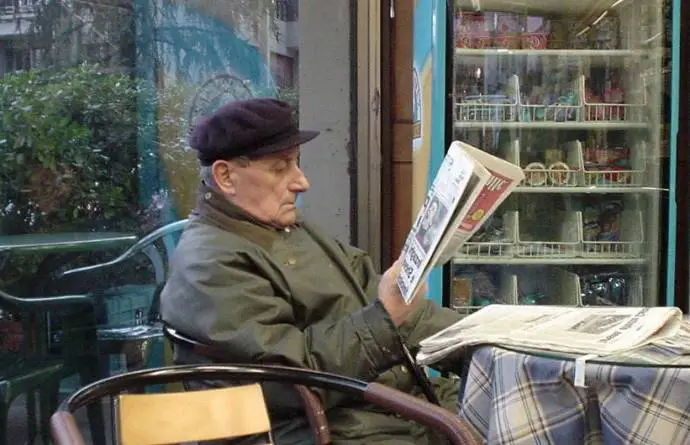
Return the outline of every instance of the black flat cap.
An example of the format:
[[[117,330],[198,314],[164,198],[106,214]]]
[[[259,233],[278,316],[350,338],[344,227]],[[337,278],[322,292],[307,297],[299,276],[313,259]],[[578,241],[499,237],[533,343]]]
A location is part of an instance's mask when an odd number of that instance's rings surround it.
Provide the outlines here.
[[[285,102],[269,98],[255,98],[246,100],[233,101],[222,106],[213,114],[202,119],[193,129],[190,136],[190,146],[197,151],[197,156],[202,165],[208,166],[221,159],[229,159],[241,156],[255,157],[277,152],[300,145],[316,137],[320,132],[300,130],[294,117],[293,108]]]

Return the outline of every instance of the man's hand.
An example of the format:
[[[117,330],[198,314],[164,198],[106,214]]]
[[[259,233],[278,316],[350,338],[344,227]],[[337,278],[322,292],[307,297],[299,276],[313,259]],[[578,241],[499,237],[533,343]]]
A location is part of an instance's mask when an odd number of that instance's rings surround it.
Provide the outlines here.
[[[425,283],[421,286],[409,304],[406,304],[398,286],[397,281],[400,271],[402,263],[402,258],[399,258],[383,275],[378,286],[378,298],[382,303],[389,314],[396,327],[401,325],[407,318],[417,307],[424,298],[427,288]]]

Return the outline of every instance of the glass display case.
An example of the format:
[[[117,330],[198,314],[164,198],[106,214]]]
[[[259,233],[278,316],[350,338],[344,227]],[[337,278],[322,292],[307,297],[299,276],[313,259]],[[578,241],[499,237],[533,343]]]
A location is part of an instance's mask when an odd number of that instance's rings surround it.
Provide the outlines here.
[[[667,223],[662,200],[662,165],[664,25],[661,0],[456,0],[452,13],[452,60],[448,60],[446,92],[451,95],[452,139],[463,140],[523,167],[526,179],[483,228],[457,254],[452,264],[449,302],[456,310],[467,312],[490,303],[589,305],[661,305],[660,284],[663,277],[659,266],[666,254],[662,235]]]

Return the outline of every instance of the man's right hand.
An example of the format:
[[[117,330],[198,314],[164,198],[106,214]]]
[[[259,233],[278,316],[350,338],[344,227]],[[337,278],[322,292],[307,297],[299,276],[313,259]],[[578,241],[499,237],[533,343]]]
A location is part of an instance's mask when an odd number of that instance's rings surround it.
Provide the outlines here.
[[[402,263],[402,258],[399,258],[383,275],[378,286],[378,298],[384,306],[396,327],[400,326],[417,307],[421,303],[425,296],[427,287],[424,283],[417,292],[410,303],[406,304],[398,286],[397,281],[400,271]]]

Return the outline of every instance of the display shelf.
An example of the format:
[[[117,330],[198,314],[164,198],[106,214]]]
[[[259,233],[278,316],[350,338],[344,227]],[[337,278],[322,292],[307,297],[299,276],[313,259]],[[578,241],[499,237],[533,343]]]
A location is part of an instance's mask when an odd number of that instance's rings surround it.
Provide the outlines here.
[[[520,185],[518,191],[528,193],[532,188],[541,193],[554,189],[551,193],[570,193],[574,192],[589,193],[611,193],[617,190],[625,192],[660,191],[656,189],[645,188],[645,168],[643,162],[646,152],[645,143],[638,143],[632,150],[624,147],[612,148],[583,148],[582,143],[577,140],[566,142],[560,147],[555,147],[558,160],[549,162],[545,159],[541,159],[542,162],[528,162],[522,160],[520,142],[518,138],[510,144],[506,144],[503,153],[504,159],[523,168],[525,178]]]
[[[514,193],[531,194],[642,194],[640,193],[655,194],[663,190],[658,188],[650,187],[620,186],[608,186],[604,187],[600,186],[560,187],[546,186],[520,186],[515,189]]]
[[[513,265],[517,266],[522,265],[536,266],[537,265],[569,265],[592,266],[604,265],[627,266],[637,266],[646,264],[646,259],[642,258],[584,258],[580,257],[568,258],[530,258],[514,257],[478,256],[458,256],[453,258],[453,264],[458,265]]]
[[[549,267],[544,270],[538,270],[539,276],[518,274],[505,271],[501,272],[496,298],[489,300],[475,297],[472,291],[473,287],[471,274],[467,276],[461,276],[453,279],[453,296],[451,300],[451,308],[464,315],[468,315],[487,304],[534,304],[576,306],[582,306],[580,277],[576,274],[559,267]]]
[[[623,58],[660,57],[661,53],[657,51],[616,49],[610,50],[582,49],[520,49],[498,48],[455,48],[455,55],[459,57],[466,56],[481,56],[485,57],[494,56],[532,56],[555,57],[590,58],[598,59]]]
[[[578,256],[581,245],[579,237],[578,226],[579,221],[578,212],[566,212],[556,211],[552,214],[554,218],[549,224],[553,227],[557,227],[556,231],[550,234],[546,233],[535,233],[536,231],[525,230],[528,224],[523,224],[518,216],[518,227],[515,253],[517,257],[536,258],[572,258]]]
[[[507,241],[497,242],[469,242],[462,246],[454,258],[454,264],[536,265],[541,264],[614,265],[641,265],[645,263],[643,256],[644,236],[642,213],[634,210],[623,210],[620,218],[621,224],[619,237],[615,240],[601,240],[586,238],[582,212],[554,212],[553,225],[558,227],[557,236],[547,236],[555,239],[535,239],[534,234],[525,234],[526,230],[521,230],[519,213],[515,211],[507,211],[502,215]]]
[[[517,212],[513,211],[507,211],[502,215],[504,234],[504,239],[500,241],[482,242],[472,241],[477,238],[474,236],[467,242],[461,246],[458,253],[458,257],[476,258],[489,257],[513,257],[517,231]]]
[[[518,75],[511,75],[506,84],[505,91],[498,93],[483,93],[456,97],[454,118],[457,127],[463,128],[472,127],[498,126],[502,128],[546,128],[597,129],[630,128],[646,128],[648,124],[645,113],[647,101],[644,87],[638,89],[641,99],[639,103],[624,103],[622,90],[611,90],[609,102],[597,102],[590,97],[586,77],[582,75],[572,82],[572,88],[564,90],[556,100],[549,104],[529,103],[523,100],[521,81]],[[628,96],[634,96],[636,92],[628,92]]]
[[[457,252],[451,263],[459,270],[479,269],[506,272],[563,269],[554,276],[540,277],[557,295],[572,295],[569,304],[580,304],[579,277],[571,272],[590,274],[602,271],[630,274],[627,282],[630,305],[655,304],[654,283],[659,282],[659,261],[663,253],[658,244],[660,198],[663,192],[658,161],[662,148],[657,130],[660,124],[659,78],[647,75],[660,70],[664,52],[654,37],[662,34],[654,2],[628,0],[604,2],[597,0],[566,1],[558,0],[455,0],[454,53],[451,64],[453,104],[447,111],[451,114],[454,138],[468,142],[523,168],[526,178],[514,191],[515,195],[500,211],[483,238],[474,238]],[[520,299],[521,274],[501,278],[501,297],[513,302]],[[468,304],[458,310],[468,314],[482,305]],[[611,231],[611,208],[620,202]],[[508,297],[506,283],[515,287]]]
[[[588,130],[592,131],[611,130],[621,130],[648,129],[651,124],[643,122],[603,121],[596,121],[580,122],[576,121],[554,122],[545,121],[537,122],[497,121],[482,121],[456,120],[454,126],[456,130],[471,129],[483,129],[490,128],[510,130]]]

